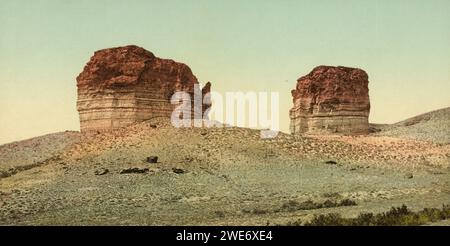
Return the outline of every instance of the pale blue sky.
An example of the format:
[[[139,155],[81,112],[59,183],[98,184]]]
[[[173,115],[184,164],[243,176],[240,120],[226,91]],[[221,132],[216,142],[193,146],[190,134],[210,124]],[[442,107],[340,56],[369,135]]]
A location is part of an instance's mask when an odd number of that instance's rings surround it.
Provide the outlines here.
[[[178,1],[91,1],[70,0],[52,1],[0,0],[0,144],[57,131],[79,129],[78,115],[76,109],[76,77],[95,50],[130,44],[142,46],[160,57],[173,59],[188,64],[201,82],[212,81],[214,90],[220,92],[241,90],[264,91],[280,91],[280,120],[283,131],[288,129],[288,111],[291,106],[290,90],[295,87],[296,79],[318,65],[342,65],[362,68],[368,72],[372,108],[370,122],[392,123],[423,112],[450,106],[450,0],[402,0],[364,1],[358,0],[300,1],[276,0],[218,1],[182,0]]]

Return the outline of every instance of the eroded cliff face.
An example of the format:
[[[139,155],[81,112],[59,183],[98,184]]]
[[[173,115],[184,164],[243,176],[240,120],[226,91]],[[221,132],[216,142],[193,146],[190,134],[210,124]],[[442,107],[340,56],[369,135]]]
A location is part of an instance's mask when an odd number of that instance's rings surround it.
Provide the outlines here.
[[[298,79],[296,89],[292,90],[293,101],[294,105],[290,112],[290,129],[292,134],[307,133],[325,133],[358,134],[368,133],[369,129],[368,117],[370,110],[370,105],[368,89],[368,76],[365,71],[356,68],[324,66],[320,66],[313,69],[309,74]]]
[[[167,59],[158,58],[152,53],[140,47],[131,45],[127,46],[100,50],[96,51],[77,78],[78,96],[77,107],[80,117],[80,125],[81,131],[98,130],[109,130],[158,117],[170,118],[176,105],[171,104],[170,100],[173,94],[178,91],[184,91],[190,94],[194,106],[194,92],[201,96],[200,100],[210,89],[210,82],[202,89],[198,88],[199,82],[187,65]],[[210,105],[203,105],[199,112],[204,112]],[[202,106],[201,102],[197,105]]]

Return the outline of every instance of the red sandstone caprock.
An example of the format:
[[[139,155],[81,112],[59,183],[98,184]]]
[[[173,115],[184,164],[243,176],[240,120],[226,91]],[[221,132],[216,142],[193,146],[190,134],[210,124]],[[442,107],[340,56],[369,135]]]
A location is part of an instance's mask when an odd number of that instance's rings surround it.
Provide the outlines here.
[[[170,60],[156,57],[150,52],[140,47],[131,45],[129,46],[106,49],[96,51],[77,78],[78,96],[77,106],[80,116],[80,127],[82,131],[93,130],[108,130],[126,126],[135,123],[158,117],[170,118],[175,106],[170,103],[171,96],[177,91],[189,92],[193,101],[195,92],[203,96],[210,91],[210,83],[202,90],[194,86],[200,84],[187,65]],[[201,112],[207,110],[207,105],[203,105]]]
[[[309,74],[298,79],[296,89],[292,91],[293,101],[294,105],[290,112],[290,129],[292,134],[305,133],[330,133],[353,134],[363,134],[369,132],[369,127],[368,118],[370,110],[370,104],[368,90],[368,76],[366,72],[360,69],[356,68],[324,66],[318,66],[312,70]]]

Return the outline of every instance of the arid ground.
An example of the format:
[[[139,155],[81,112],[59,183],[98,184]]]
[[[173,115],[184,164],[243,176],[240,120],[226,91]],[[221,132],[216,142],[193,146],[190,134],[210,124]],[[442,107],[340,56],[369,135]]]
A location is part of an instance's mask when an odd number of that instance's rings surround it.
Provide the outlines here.
[[[282,225],[299,219],[306,221],[315,214],[338,213],[345,217],[355,217],[361,212],[384,212],[394,206],[407,205],[410,209],[437,208],[450,203],[450,107],[391,125],[372,125],[373,134],[363,136],[293,136],[281,133],[274,139],[260,139],[260,131],[243,128],[176,128],[161,120],[151,120],[116,131],[85,135],[78,132],[61,132],[0,146],[0,224],[8,225]],[[147,163],[148,156],[158,156],[158,163]],[[313,204],[327,204],[320,209]],[[448,220],[436,224],[450,224]]]

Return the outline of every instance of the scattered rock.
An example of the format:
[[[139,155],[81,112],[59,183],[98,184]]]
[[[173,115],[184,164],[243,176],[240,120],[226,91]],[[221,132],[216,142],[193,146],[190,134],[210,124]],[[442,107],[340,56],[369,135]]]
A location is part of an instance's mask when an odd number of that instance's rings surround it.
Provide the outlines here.
[[[431,170],[427,170],[427,172],[433,175],[439,175],[446,174],[444,172],[440,171]]]
[[[158,157],[156,156],[151,156],[147,157],[147,162],[150,163],[157,163],[158,159]]]
[[[410,179],[412,179],[414,177],[412,173],[407,173],[406,175],[405,173],[405,178]]]
[[[226,182],[230,181],[230,179],[228,175],[222,174],[224,175],[219,176],[225,179],[225,181],[228,181]]]
[[[127,168],[129,169],[124,169],[120,171],[120,174],[130,174],[135,173],[140,174],[149,172],[149,169],[147,168]]]
[[[381,129],[376,127],[370,126],[369,129],[369,133],[375,133],[383,131]]]
[[[150,127],[153,128],[157,128],[157,125],[153,124],[150,124]]]
[[[177,174],[181,174],[186,173],[186,170],[179,168],[172,168],[172,171]]]
[[[226,217],[225,216],[225,212],[223,211],[214,211],[214,213],[217,217],[222,218]]]
[[[96,175],[104,175],[110,172],[109,171],[109,170],[105,168],[103,168],[98,170],[97,170],[93,173]]]
[[[337,163],[336,161],[330,160],[328,161],[326,161],[325,164],[334,165],[338,164]]]

